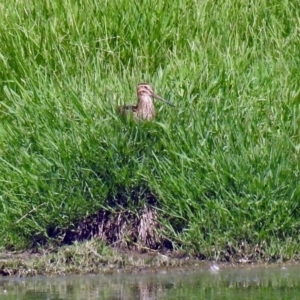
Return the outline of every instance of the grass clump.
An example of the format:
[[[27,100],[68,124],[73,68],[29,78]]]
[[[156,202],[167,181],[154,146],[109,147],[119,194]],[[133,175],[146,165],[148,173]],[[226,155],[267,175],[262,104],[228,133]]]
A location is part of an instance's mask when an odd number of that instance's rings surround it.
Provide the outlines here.
[[[188,1],[175,3],[160,1],[135,4],[125,0],[100,3],[91,0],[83,2],[68,1],[48,1],[38,4],[33,1],[14,1],[0,7],[3,17],[0,21],[1,36],[0,55],[0,184],[1,191],[0,216],[2,223],[0,229],[1,245],[6,248],[24,248],[48,239],[52,232],[64,232],[78,221],[98,212],[102,209],[120,213],[124,208],[137,216],[145,206],[155,206],[163,234],[175,246],[182,247],[187,251],[211,257],[226,247],[226,243],[233,243],[238,250],[243,243],[263,245],[265,252],[273,256],[292,257],[299,239],[299,124],[300,118],[299,77],[299,5],[297,1],[264,1],[240,2]],[[115,116],[114,105],[135,101],[134,89],[136,84],[143,81],[151,82],[158,93],[176,104],[175,110],[159,104],[156,122],[139,124]],[[273,249],[286,249],[279,253]]]

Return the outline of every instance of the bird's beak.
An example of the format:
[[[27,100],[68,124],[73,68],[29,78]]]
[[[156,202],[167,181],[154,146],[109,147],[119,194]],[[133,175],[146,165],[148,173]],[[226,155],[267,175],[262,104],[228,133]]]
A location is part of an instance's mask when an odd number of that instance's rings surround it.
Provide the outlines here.
[[[161,97],[154,93],[152,93],[152,96],[157,99],[171,106],[175,107],[175,105],[169,102]]]

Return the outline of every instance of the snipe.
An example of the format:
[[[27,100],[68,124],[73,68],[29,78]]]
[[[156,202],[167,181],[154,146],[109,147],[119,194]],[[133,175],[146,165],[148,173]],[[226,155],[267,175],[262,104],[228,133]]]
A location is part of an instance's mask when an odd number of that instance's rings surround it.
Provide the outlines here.
[[[140,83],[137,87],[137,95],[138,101],[136,105],[130,105],[120,106],[117,108],[119,113],[123,115],[126,115],[132,113],[135,120],[142,120],[142,119],[150,121],[151,120],[155,117],[156,113],[152,98],[155,98],[161,101],[166,103],[171,106],[175,106],[161,97],[154,93],[152,87],[148,84],[144,83]]]

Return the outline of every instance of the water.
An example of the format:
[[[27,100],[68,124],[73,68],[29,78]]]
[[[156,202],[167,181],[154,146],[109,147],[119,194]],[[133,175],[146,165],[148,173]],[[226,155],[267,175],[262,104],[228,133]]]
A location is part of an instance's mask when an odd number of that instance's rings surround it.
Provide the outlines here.
[[[289,299],[299,299],[300,291],[300,266],[249,266],[245,267],[237,266],[233,267],[219,266],[219,271],[216,265],[204,265],[196,270],[161,271],[154,274],[136,274],[72,276],[48,278],[44,277],[26,278],[0,278],[0,299],[29,300],[35,299],[42,300],[65,300],[124,299],[225,299]]]

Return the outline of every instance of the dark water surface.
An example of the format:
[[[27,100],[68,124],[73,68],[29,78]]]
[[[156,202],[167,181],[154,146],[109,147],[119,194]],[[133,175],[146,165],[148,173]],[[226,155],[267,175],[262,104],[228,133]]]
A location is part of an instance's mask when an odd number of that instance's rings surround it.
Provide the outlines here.
[[[71,276],[49,278],[45,277],[25,278],[0,278],[0,299],[29,300],[33,299],[46,300],[69,300],[116,299],[289,299],[300,299],[300,265],[260,266],[227,266],[221,265],[219,270],[213,270],[210,265],[203,265],[194,270],[185,270],[161,271],[150,274],[134,274]]]

